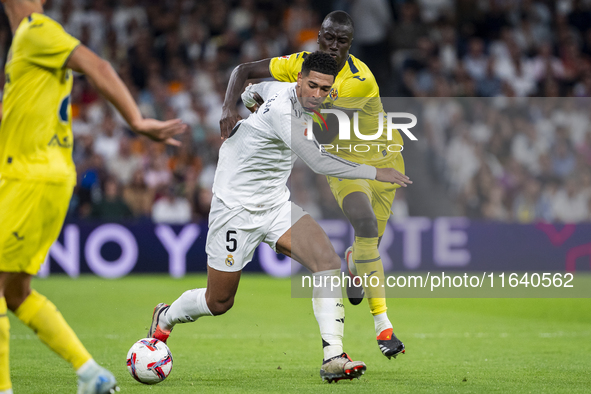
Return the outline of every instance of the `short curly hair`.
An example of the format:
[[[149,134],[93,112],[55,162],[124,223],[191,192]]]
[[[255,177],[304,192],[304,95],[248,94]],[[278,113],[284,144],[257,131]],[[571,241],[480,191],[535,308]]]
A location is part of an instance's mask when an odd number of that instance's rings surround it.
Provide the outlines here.
[[[303,63],[301,71],[303,76],[309,76],[310,71],[314,71],[318,72],[322,74],[331,75],[336,78],[338,71],[338,66],[335,59],[330,55],[323,52],[317,51],[312,53],[307,54]]]

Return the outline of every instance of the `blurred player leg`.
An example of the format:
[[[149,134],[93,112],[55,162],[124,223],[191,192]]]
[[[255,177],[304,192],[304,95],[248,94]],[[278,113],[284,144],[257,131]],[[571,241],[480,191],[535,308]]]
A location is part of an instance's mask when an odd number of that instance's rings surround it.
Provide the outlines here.
[[[31,274],[18,273],[12,277],[6,288],[6,295],[10,308],[21,321],[35,332],[41,341],[56,353],[70,363],[76,371],[79,378],[79,393],[111,393],[118,390],[115,378],[110,372],[97,364],[52,302],[34,290],[30,289]]]
[[[52,302],[42,295],[30,289],[30,283],[31,275],[22,273],[12,275],[6,289],[6,295],[10,308],[21,321],[35,332],[41,341],[73,366],[79,378],[79,393],[111,393],[118,390],[115,378],[111,373],[97,364]]]
[[[3,286],[6,305],[24,324],[31,328],[44,343],[73,366],[79,377],[79,388],[84,385],[83,376],[88,376],[89,383],[88,390],[80,391],[84,393],[108,393],[117,389],[116,381],[112,374],[96,364],[54,304],[42,295],[31,289],[31,277],[38,271],[46,256],[50,247],[57,238],[62,226],[66,214],[73,188],[71,184],[55,184],[26,182],[18,180],[6,180],[0,187],[0,205],[7,208],[2,218],[3,228],[0,232],[0,270],[9,271]],[[103,382],[97,386],[96,381]]]
[[[9,347],[10,331],[9,333],[10,326],[7,314],[7,308],[6,301],[1,291],[8,276],[8,273],[0,273],[0,365],[2,366],[0,369],[0,392],[4,392],[10,390],[12,386],[10,381],[9,362]]]
[[[34,331],[42,342],[67,361],[77,370],[86,362],[91,359],[90,355],[76,336],[54,304],[45,297],[33,290],[14,311],[15,315],[26,325]],[[22,285],[30,283],[30,276],[26,280],[16,279],[12,280],[7,287],[6,295],[9,300],[18,298],[14,291],[22,287]]]

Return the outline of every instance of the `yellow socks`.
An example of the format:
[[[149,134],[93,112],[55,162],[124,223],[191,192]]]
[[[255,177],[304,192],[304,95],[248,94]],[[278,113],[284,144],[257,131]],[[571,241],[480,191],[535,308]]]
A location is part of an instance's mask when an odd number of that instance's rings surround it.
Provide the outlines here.
[[[353,256],[358,275],[362,278],[365,292],[371,312],[374,318],[374,323],[377,337],[385,330],[393,328],[387,316],[387,309],[385,295],[385,282],[383,266],[378,249],[378,238],[371,238],[355,237],[355,242],[353,246]],[[364,280],[364,275],[368,276]]]
[[[385,298],[385,283],[383,266],[380,255],[378,251],[378,238],[373,238],[355,237],[355,241],[353,247],[353,256],[358,276],[362,277],[365,292],[370,308],[372,315],[377,315],[383,313],[387,310]],[[364,275],[368,276],[364,280]]]
[[[9,330],[10,326],[7,314],[7,306],[4,296],[0,300],[0,391],[8,390],[12,387],[10,379],[9,364],[9,341],[10,335]]]
[[[55,352],[71,364],[76,371],[86,362],[91,359],[91,356],[85,348],[52,302],[34,290],[32,292],[18,308],[15,312],[16,316],[36,333],[40,340],[48,346]]]

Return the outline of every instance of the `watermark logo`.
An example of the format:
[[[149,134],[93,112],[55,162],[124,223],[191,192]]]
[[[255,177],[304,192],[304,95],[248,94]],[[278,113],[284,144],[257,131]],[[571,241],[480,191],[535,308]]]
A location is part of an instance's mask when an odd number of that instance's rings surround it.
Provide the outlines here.
[[[347,141],[352,139],[351,130],[352,129],[355,137],[359,140],[364,141],[375,141],[381,139],[384,134],[384,123],[386,123],[385,131],[387,140],[392,142],[394,129],[403,132],[411,141],[417,141],[416,136],[409,129],[417,125],[417,120],[416,116],[410,113],[402,112],[388,112],[384,115],[383,111],[378,114],[378,128],[376,132],[372,134],[362,134],[359,128],[359,111],[353,112],[353,127],[351,127],[351,120],[348,115],[344,111],[336,109],[320,109],[320,113],[314,111],[316,116],[308,119],[306,136],[308,140],[314,140],[313,125],[314,122],[329,129],[322,114],[332,114],[336,116],[338,121],[338,141]],[[340,145],[335,146],[330,144],[322,144],[322,148],[329,150],[334,149],[339,150],[353,150],[356,152],[367,152],[371,149],[370,145],[376,145],[379,152],[384,146],[388,152],[399,152],[403,149],[402,145],[396,144],[389,145],[381,144],[360,144],[343,149]],[[411,121],[407,123],[394,123],[394,119],[407,119]],[[397,150],[391,150],[391,147],[397,147]]]

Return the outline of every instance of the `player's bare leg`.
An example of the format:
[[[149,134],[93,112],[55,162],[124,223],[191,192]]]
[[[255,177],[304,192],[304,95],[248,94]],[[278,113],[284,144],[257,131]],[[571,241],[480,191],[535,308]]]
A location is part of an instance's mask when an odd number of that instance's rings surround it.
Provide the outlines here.
[[[368,299],[370,310],[374,318],[374,324],[379,348],[386,357],[390,358],[405,352],[404,344],[394,335],[392,325],[387,315],[387,309],[385,295],[385,282],[383,265],[378,249],[380,237],[380,227],[369,198],[364,192],[354,192],[344,197],[342,206],[343,211],[355,230],[355,240],[352,251],[348,249],[346,255],[349,270],[361,277],[367,277],[363,285],[372,284],[363,288]],[[359,287],[351,286],[347,289],[350,301],[355,305],[359,303],[359,298],[364,296],[359,291]],[[351,258],[355,265],[350,266]],[[356,272],[352,271],[354,266]]]
[[[217,270],[208,266],[207,287],[189,290],[184,293],[175,301],[170,306],[166,304],[158,304],[154,310],[152,322],[148,336],[156,338],[166,342],[175,324],[193,322],[203,316],[213,316],[220,315],[226,312],[233,306],[235,295],[237,291],[241,275],[241,271],[233,272],[225,272]]]
[[[343,352],[344,310],[340,287],[333,289],[329,287],[314,287],[312,300],[314,313],[319,325],[323,345],[324,359],[320,372],[322,379],[330,382],[345,379],[359,378],[366,371],[366,366],[363,362],[351,360],[347,354]],[[291,257],[309,269],[313,274],[321,280],[335,276],[339,276],[341,262],[325,232],[308,214],[301,218],[284,234],[278,240],[276,246],[277,251]],[[330,279],[323,283],[331,283]]]
[[[207,288],[205,295],[208,306],[213,316],[220,315],[225,313],[233,306],[235,295],[237,291],[241,275],[241,271],[233,272],[223,272],[210,267],[208,267]]]

